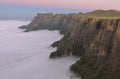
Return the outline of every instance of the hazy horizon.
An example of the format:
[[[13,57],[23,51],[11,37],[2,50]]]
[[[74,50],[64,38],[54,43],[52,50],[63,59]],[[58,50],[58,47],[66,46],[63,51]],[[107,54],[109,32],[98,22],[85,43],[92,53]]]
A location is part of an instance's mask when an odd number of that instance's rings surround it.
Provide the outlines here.
[[[91,0],[90,2],[87,0],[73,0],[75,1],[71,0],[59,0],[61,1],[53,0],[30,0],[32,1],[26,0],[0,0],[0,19],[13,19],[17,20],[16,19],[22,20],[26,19],[24,20],[30,20],[38,13],[50,13],[48,12],[57,13],[73,13],[82,12],[86,12],[99,9],[106,10],[114,9],[115,10],[120,10],[119,4],[120,2],[120,0],[112,1],[114,0]]]

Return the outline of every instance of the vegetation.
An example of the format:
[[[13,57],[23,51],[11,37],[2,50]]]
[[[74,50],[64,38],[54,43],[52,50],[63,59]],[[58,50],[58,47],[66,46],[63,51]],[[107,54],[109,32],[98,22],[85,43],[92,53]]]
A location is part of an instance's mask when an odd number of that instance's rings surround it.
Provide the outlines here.
[[[77,14],[83,17],[97,18],[106,19],[120,19],[120,11],[114,10],[96,10],[94,11],[82,14],[80,13],[81,14]]]

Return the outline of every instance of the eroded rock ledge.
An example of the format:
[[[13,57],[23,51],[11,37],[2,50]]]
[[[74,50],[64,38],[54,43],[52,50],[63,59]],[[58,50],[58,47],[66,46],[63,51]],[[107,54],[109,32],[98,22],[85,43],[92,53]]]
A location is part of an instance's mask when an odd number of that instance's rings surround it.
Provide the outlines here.
[[[72,54],[73,55],[79,56],[82,58],[74,64],[72,65],[70,69],[74,72],[82,76],[82,79],[120,79],[120,19],[107,19],[95,18],[83,17],[76,14],[67,14],[69,15],[63,14],[55,14],[57,15],[49,14],[38,14],[28,26],[26,26],[26,31],[30,31],[43,29],[56,30],[60,30],[61,33],[64,34],[64,37],[60,40],[51,45],[58,48],[57,49],[57,51],[51,53],[50,58],[54,58],[59,57],[68,56]]]

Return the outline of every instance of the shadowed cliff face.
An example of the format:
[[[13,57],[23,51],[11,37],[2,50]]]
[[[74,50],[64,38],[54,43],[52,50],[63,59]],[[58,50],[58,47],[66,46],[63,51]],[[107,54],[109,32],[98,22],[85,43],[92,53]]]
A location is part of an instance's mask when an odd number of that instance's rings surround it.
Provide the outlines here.
[[[60,40],[52,44],[53,47],[57,47],[57,51],[51,53],[50,58],[53,58],[67,56],[72,55],[81,56],[81,60],[77,62],[71,66],[71,70],[78,74],[82,76],[83,79],[120,79],[120,36],[120,19],[107,19],[93,18],[83,17],[73,14],[66,15],[64,14],[52,15],[54,14],[38,14],[31,23],[27,26],[27,30],[26,31],[36,30],[43,29],[56,30],[54,29],[60,30],[60,32],[64,34],[64,37]]]
[[[43,29],[56,30],[60,30],[61,33],[64,33],[64,30],[67,30],[63,27],[65,27],[64,22],[65,24],[66,19],[70,18],[65,15],[67,14],[54,14],[56,15],[49,13],[51,14],[37,14],[37,15],[32,21],[26,28],[28,29],[24,30],[27,32],[30,31]]]
[[[71,66],[71,70],[75,71],[74,72],[79,74],[82,75],[83,79],[120,79],[120,49],[119,51],[120,47],[119,45],[120,41],[120,35],[119,37],[120,29],[120,19],[115,19],[110,20],[106,19],[98,19],[100,20],[90,19],[92,20],[87,23],[88,24],[88,28],[87,25],[84,25],[84,29],[79,33],[79,35],[76,40],[73,44],[73,50],[75,53],[73,52],[74,55],[76,53],[83,55],[81,56],[81,60],[76,63],[75,64]]]

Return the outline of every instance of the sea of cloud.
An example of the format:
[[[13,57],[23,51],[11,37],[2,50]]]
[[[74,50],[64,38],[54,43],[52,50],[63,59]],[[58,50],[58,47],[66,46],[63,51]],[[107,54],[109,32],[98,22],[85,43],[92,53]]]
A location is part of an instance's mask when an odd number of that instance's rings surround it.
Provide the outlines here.
[[[58,31],[51,31],[45,30],[29,32],[23,32],[23,30],[19,29],[18,26],[25,25],[29,23],[30,22],[19,21],[7,20],[3,20],[5,21],[0,21],[0,79],[75,79],[72,74],[69,70],[69,66],[77,61],[78,58],[76,58],[72,56],[64,58],[56,59],[49,59],[49,53],[57,49],[55,48],[53,48],[50,46],[53,42],[62,38],[62,34],[61,36]]]

